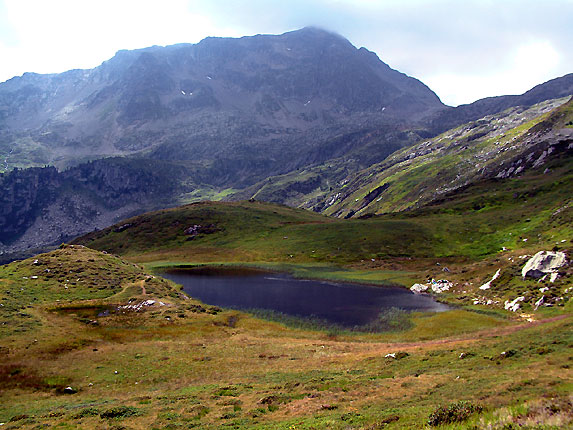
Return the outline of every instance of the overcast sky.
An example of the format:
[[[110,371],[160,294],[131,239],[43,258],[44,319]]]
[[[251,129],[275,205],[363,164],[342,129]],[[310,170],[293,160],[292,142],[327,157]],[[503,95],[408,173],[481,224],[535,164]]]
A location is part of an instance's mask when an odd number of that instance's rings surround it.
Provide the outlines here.
[[[228,36],[235,37],[264,33],[277,34],[311,25],[318,26],[341,34],[358,47],[363,46],[377,53],[382,60],[394,68],[422,80],[448,105],[468,103],[487,96],[522,93],[538,84],[573,71],[573,0],[233,0],[0,0],[0,82],[25,72],[52,73],[77,68],[91,68],[110,58],[118,50],[187,42],[195,43],[208,36]]]

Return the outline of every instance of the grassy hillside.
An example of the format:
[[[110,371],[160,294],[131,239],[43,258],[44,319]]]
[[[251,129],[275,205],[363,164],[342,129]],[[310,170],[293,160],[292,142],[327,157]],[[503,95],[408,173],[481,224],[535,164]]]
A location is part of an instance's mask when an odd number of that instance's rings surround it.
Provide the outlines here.
[[[341,217],[358,216],[366,214],[394,212],[420,207],[453,191],[478,181],[490,178],[515,176],[531,168],[545,167],[543,161],[537,162],[550,145],[560,139],[564,142],[563,150],[567,151],[567,135],[571,140],[571,133],[567,133],[567,124],[573,120],[573,100],[559,99],[538,104],[528,109],[513,108],[499,114],[489,116],[446,132],[436,137],[395,153],[383,162],[372,166],[335,185],[319,204],[310,200],[305,208],[310,204],[327,214]]]
[[[151,213],[129,219],[109,228],[86,235],[76,242],[123,255],[138,256],[147,260],[182,258],[192,261],[232,261],[320,262],[351,263],[366,259],[396,257],[456,257],[479,258],[494,255],[503,249],[533,249],[553,246],[561,240],[571,238],[570,188],[573,177],[573,159],[555,159],[546,166],[552,170],[550,174],[535,172],[512,179],[483,181],[448,196],[433,205],[420,210],[361,219],[344,220],[326,217],[303,210],[259,202],[219,203],[199,203]],[[201,226],[197,235],[184,233],[188,228],[196,225]]]
[[[0,267],[0,298],[1,308],[0,421],[5,429],[59,428],[108,429],[192,428],[281,429],[330,429],[429,428],[428,419],[440,417],[438,409],[462,401],[452,416],[463,417],[465,412],[475,411],[465,423],[442,426],[446,429],[501,428],[536,423],[563,429],[571,423],[571,379],[567,376],[573,319],[560,317],[526,324],[481,313],[459,310],[438,314],[411,314],[412,328],[405,331],[377,334],[312,332],[287,328],[279,324],[262,321],[237,311],[224,311],[186,298],[171,284],[144,272],[140,267],[113,256],[78,246],[67,246],[56,251]]]

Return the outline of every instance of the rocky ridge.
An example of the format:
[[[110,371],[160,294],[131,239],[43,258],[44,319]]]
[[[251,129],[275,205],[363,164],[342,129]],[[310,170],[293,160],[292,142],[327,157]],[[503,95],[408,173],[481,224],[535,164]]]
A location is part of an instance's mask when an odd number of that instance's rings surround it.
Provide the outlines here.
[[[406,150],[398,151],[383,162],[362,171],[341,182],[330,192],[318,202],[310,202],[314,210],[337,216],[357,216],[410,209],[426,205],[474,182],[489,178],[503,179],[516,176],[530,169],[539,169],[548,161],[571,153],[573,149],[573,128],[567,125],[573,116],[573,101],[566,99],[558,99],[538,104],[528,109],[512,108],[501,114],[488,116],[444,133],[433,139],[414,145]]]

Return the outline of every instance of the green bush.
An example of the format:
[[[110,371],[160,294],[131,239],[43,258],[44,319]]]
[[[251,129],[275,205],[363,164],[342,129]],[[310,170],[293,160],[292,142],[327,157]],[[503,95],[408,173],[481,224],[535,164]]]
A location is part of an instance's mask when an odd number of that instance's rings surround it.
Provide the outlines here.
[[[428,422],[429,426],[435,426],[458,422],[462,422],[468,419],[472,414],[481,412],[483,410],[482,406],[463,401],[459,401],[448,405],[437,408],[429,417]]]
[[[139,415],[140,412],[138,408],[127,406],[119,406],[107,410],[101,413],[100,416],[102,418],[109,419],[120,418],[124,418],[132,416]]]

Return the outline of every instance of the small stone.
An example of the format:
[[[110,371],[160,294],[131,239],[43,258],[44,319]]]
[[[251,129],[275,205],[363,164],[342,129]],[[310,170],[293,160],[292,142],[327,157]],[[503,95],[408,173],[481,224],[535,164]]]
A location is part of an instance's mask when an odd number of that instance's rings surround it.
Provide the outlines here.
[[[520,309],[520,305],[519,302],[524,301],[525,297],[521,296],[519,297],[518,297],[512,301],[505,301],[504,306],[505,309],[510,311],[515,312]]]

